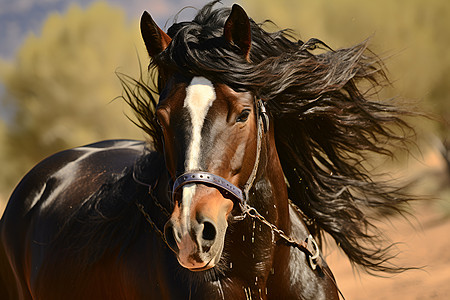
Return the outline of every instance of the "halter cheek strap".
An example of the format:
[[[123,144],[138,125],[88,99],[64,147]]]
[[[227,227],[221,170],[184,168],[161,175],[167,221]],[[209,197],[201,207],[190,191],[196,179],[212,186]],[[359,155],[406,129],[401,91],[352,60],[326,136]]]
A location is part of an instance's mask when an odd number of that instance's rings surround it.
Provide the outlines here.
[[[173,196],[180,188],[189,183],[203,183],[211,185],[220,190],[230,194],[240,202],[241,207],[244,207],[244,205],[249,198],[249,192],[253,184],[257,174],[260,158],[262,143],[263,131],[265,134],[268,130],[269,124],[269,119],[262,100],[257,100],[257,107],[258,112],[257,117],[257,147],[255,163],[252,171],[247,182],[242,189],[239,188],[220,176],[201,171],[184,173],[175,180],[172,190]]]
[[[247,182],[244,187],[244,191],[245,199],[248,200],[249,198],[249,192],[256,178],[257,173],[260,161],[260,157],[262,145],[263,130],[266,134],[269,128],[269,118],[262,100],[258,100],[257,103],[258,114],[257,121],[257,147],[255,163],[251,174]]]

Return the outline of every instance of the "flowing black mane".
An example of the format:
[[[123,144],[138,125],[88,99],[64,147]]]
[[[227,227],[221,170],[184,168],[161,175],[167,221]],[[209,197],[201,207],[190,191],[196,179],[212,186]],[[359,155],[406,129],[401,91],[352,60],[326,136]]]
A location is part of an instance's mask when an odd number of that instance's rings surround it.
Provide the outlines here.
[[[151,68],[192,76],[202,75],[212,81],[226,84],[237,90],[249,90],[266,102],[268,110],[274,122],[276,145],[288,186],[289,198],[307,215],[309,228],[316,237],[321,237],[323,231],[328,232],[353,262],[371,271],[396,271],[401,270],[388,262],[390,247],[384,248],[378,241],[378,234],[370,220],[369,210],[379,207],[389,211],[399,211],[406,198],[396,189],[382,182],[376,182],[365,167],[366,157],[372,153],[392,156],[389,146],[394,142],[404,143],[406,133],[411,129],[401,118],[403,113],[391,105],[369,100],[386,81],[382,60],[367,49],[367,41],[352,47],[333,51],[319,40],[295,41],[289,29],[271,33],[264,30],[263,25],[251,21],[252,43],[248,61],[223,39],[224,24],[231,11],[227,8],[214,9],[214,2],[201,9],[193,21],[173,24],[167,32],[173,41],[168,48],[152,60]],[[135,111],[138,118],[137,124],[149,134],[156,149],[161,151],[161,134],[153,116],[158,96],[158,88],[152,89],[139,80],[135,88],[130,78],[123,77],[125,92],[125,99]]]

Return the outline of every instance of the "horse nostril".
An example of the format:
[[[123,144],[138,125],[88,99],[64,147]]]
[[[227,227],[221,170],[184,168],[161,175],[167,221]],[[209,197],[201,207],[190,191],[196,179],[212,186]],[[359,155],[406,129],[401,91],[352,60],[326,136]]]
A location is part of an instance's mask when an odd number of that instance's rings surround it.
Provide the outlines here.
[[[164,235],[167,243],[170,248],[175,252],[179,251],[178,250],[177,243],[177,235],[176,230],[173,225],[171,221],[168,221],[165,226],[164,229]],[[178,240],[180,240],[179,237]]]
[[[203,224],[202,238],[205,240],[211,241],[215,239],[216,235],[216,230],[215,226],[211,223],[207,221],[206,220]]]

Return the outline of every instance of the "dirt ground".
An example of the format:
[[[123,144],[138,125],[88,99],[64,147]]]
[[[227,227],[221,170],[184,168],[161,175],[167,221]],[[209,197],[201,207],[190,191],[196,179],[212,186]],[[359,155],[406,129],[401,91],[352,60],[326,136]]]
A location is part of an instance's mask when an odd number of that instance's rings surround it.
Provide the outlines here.
[[[419,204],[415,209],[414,217],[409,222],[399,217],[394,218],[391,224],[380,224],[380,228],[388,232],[388,237],[393,241],[402,243],[398,247],[401,252],[395,262],[403,266],[424,266],[419,270],[412,270],[386,278],[374,277],[362,272],[355,273],[345,257],[337,250],[331,249],[330,254],[326,259],[331,268],[344,295],[347,300],[371,299],[372,300],[381,299],[385,300],[394,299],[398,300],[403,299],[450,299],[450,218],[446,218],[440,213],[433,204]]]

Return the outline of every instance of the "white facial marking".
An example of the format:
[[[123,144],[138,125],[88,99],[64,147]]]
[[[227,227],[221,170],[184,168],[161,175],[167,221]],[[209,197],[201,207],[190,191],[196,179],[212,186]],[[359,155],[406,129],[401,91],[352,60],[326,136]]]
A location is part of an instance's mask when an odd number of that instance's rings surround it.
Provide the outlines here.
[[[190,206],[196,190],[196,185],[193,183],[188,183],[190,184],[186,184],[183,188],[181,207],[181,223],[180,221],[182,237],[183,236],[189,233],[188,229],[190,226]]]
[[[186,170],[197,170],[199,167],[201,133],[206,115],[216,97],[215,91],[212,83],[207,79],[200,77],[194,77],[191,83],[186,90],[186,97],[184,103],[184,107],[186,107],[190,113],[192,130],[192,135],[190,143],[188,147],[186,161]]]
[[[216,98],[215,90],[213,84],[207,79],[200,77],[194,77],[186,90],[186,97],[183,105],[188,109],[191,120],[191,139],[188,146],[185,165],[186,171],[198,170],[200,167],[199,163],[200,159],[201,133],[205,118],[212,104]],[[189,224],[189,218],[192,199],[195,196],[196,184],[189,184],[183,187],[183,192],[181,210],[181,217],[184,222],[182,227],[187,228]]]

